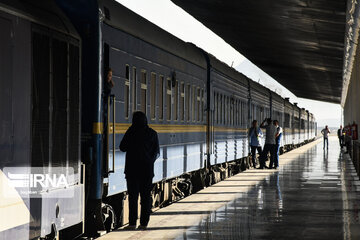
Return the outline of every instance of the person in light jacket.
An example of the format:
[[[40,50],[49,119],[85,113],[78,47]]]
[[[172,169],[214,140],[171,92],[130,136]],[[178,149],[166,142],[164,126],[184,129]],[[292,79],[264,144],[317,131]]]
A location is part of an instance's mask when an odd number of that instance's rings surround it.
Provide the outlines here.
[[[253,120],[252,125],[248,132],[248,135],[250,139],[250,144],[252,160],[253,167],[256,168],[256,150],[260,156],[262,151],[262,150],[260,142],[260,138],[264,137],[263,136],[263,134],[261,130],[258,126],[258,124],[257,120]]]

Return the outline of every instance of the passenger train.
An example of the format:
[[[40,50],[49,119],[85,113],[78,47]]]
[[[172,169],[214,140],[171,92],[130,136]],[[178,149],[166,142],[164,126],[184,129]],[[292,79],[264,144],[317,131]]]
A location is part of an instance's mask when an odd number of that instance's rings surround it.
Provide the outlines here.
[[[0,7],[0,93],[0,127],[0,180],[0,239],[72,239],[84,234],[94,237],[100,231],[109,231],[127,223],[127,209],[128,201],[124,170],[125,154],[119,151],[119,144],[125,132],[130,125],[132,112],[139,110],[147,114],[150,126],[158,132],[161,149],[160,157],[155,161],[155,173],[152,195],[154,209],[162,207],[232,175],[249,168],[249,145],[247,132],[253,119],[261,121],[268,117],[279,120],[284,130],[282,151],[287,151],[314,139],[316,134],[316,121],[311,113],[248,78],[193,44],[184,42],[139,16],[113,0],[0,0]],[[37,198],[21,195],[10,182],[8,168],[21,167],[31,173],[34,167],[42,168],[44,173],[51,172],[54,167],[62,170],[70,184],[64,188],[48,188]],[[109,97],[103,94],[106,71],[112,69],[115,84]],[[5,197],[10,193],[14,193],[11,198]],[[64,197],[71,192],[71,197]]]

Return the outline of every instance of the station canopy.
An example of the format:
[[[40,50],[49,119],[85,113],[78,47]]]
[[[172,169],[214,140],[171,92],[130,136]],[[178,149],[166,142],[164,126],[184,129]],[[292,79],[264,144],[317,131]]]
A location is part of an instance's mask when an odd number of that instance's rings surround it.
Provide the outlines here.
[[[343,68],[344,42],[346,19],[346,0],[279,0],[275,1],[265,0],[254,0],[248,1],[244,0],[232,1],[208,0],[171,0],[182,8],[218,35],[256,65],[299,97],[336,103],[340,103],[342,92],[343,80],[342,76]]]

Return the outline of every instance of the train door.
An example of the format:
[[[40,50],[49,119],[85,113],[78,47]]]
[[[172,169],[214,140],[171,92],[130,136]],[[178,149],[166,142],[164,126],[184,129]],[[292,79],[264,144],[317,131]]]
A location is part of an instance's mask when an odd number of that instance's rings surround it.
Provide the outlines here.
[[[103,129],[104,133],[103,144],[103,165],[104,177],[108,177],[110,173],[114,173],[115,169],[115,161],[116,139],[116,97],[120,94],[116,92],[115,86],[108,83],[109,80],[114,82],[115,74],[115,69],[112,69],[112,66],[110,58],[110,46],[106,43],[104,43],[103,54],[103,89],[104,87],[102,102],[103,100]]]

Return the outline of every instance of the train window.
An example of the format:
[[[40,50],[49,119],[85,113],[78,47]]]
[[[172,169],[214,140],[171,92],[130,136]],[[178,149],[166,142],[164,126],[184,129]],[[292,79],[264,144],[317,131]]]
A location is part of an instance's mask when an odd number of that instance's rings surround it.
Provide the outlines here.
[[[166,91],[166,98],[167,114],[167,120],[170,121],[171,119],[172,103],[171,98],[172,100],[172,96],[171,79],[169,78],[167,78]]]
[[[247,116],[247,115],[243,109],[241,108],[242,102],[241,100],[239,103],[239,126],[242,126],[243,123],[242,118],[246,116]]]
[[[184,113],[185,115],[184,106],[185,90],[185,86],[184,82],[181,82],[180,87],[180,120],[183,121],[184,121]]]
[[[137,74],[136,67],[133,67],[132,82],[132,110],[134,113],[137,109],[137,94],[136,90],[137,82],[136,84],[137,78]]]
[[[232,117],[233,117],[232,110],[232,100],[229,96],[229,125],[232,125],[233,124]]]
[[[196,87],[194,84],[192,87],[192,121],[195,122],[196,118],[195,113],[196,115],[196,108],[195,110],[196,104],[195,106],[196,98]]]
[[[218,123],[221,124],[222,118],[222,98],[220,94],[218,94]]]
[[[232,116],[231,119],[232,123],[231,123],[234,127],[235,123],[235,107],[234,100],[232,97],[231,102],[231,112]]]
[[[245,119],[246,113],[245,103],[246,104],[245,102],[242,102],[242,106],[243,106],[241,109],[242,120],[241,121],[242,126],[244,126],[246,123],[246,117]]]
[[[150,96],[151,99],[150,104],[150,111],[151,119],[154,120],[156,119],[156,73],[151,73],[151,80],[150,85],[151,89]]]
[[[49,165],[49,141],[41,141],[41,139],[49,139],[50,121],[49,112],[50,114],[50,84],[49,79],[50,71],[50,40],[48,36],[42,35],[36,32],[33,32],[32,39],[32,66],[33,70],[32,79],[32,146],[31,150],[32,166],[40,167]]]
[[[190,95],[191,97],[190,92],[191,88],[190,84],[187,85],[186,98],[185,97],[186,105],[186,109],[187,121],[190,121],[191,120],[190,111]]]
[[[237,111],[237,100],[234,100],[233,105],[233,117],[234,121],[233,119],[234,123],[234,126],[238,125],[237,124],[237,113],[236,115]]]
[[[145,113],[146,115],[147,103],[147,79],[146,70],[142,70],[141,73],[141,103],[140,107],[141,111]]]
[[[238,108],[238,114],[237,112],[238,116],[238,124],[240,127],[241,123],[241,120],[242,114],[240,106],[241,108],[241,101],[238,101],[238,105],[237,110]]]
[[[55,167],[65,166],[67,157],[66,155],[67,143],[67,98],[67,91],[68,85],[67,80],[68,68],[67,43],[63,41],[59,40],[53,38],[52,43],[52,74],[53,78],[52,87],[52,132],[52,142],[53,146],[51,156],[52,154],[52,166]],[[59,129],[63,129],[63,131],[59,131]]]
[[[232,100],[233,99],[229,98],[229,125],[232,125]]]
[[[163,97],[164,87],[163,89],[164,83],[164,78],[161,74],[159,77],[159,85],[158,98],[159,112],[159,116],[158,116],[160,120],[163,120]]]
[[[239,113],[239,126],[242,126],[242,118],[243,116],[242,115],[244,114],[242,110],[242,101],[239,101],[239,111],[238,109]]]
[[[231,109],[230,105],[231,105],[230,99],[231,98],[227,97],[227,117],[228,121],[227,124],[230,125],[231,123]]]
[[[221,112],[222,116],[222,124],[223,124],[227,123],[225,122],[226,120],[226,114],[225,116],[226,112],[226,106],[225,108],[226,104],[226,98],[223,94],[222,97],[222,114]]]
[[[220,94],[220,113],[219,111],[220,116],[219,121],[220,119],[220,124],[221,124],[225,123],[223,122],[224,116],[223,112],[224,106],[223,96],[224,95]]]
[[[239,104],[238,100],[235,100],[235,104],[234,108],[235,114],[235,126],[238,126],[239,124],[238,120],[239,116],[238,111],[238,104]]]
[[[79,47],[69,44],[69,106],[69,127],[68,150],[69,162],[68,166],[74,168],[74,173],[78,173],[78,167],[80,144],[79,138],[80,120],[80,97],[79,91],[80,91],[79,58]]]
[[[202,105],[201,118],[201,122],[205,121],[204,120],[205,101],[204,89],[202,89],[201,92]]]
[[[216,92],[214,92],[214,112],[215,110],[214,115],[214,123],[217,123],[218,117],[218,111],[217,107],[218,109],[217,96],[218,96]]]
[[[226,126],[228,119],[227,113],[228,115],[227,108],[227,96],[222,97],[225,99],[223,99],[224,101],[224,121],[223,121]]]
[[[230,106],[229,97],[226,97],[226,124],[229,125],[230,123]]]
[[[125,81],[124,92],[125,90],[124,97],[124,104],[125,118],[127,118],[129,117],[130,105],[130,76],[129,65],[126,65],[125,74]]]
[[[178,119],[178,94],[179,96],[178,91],[179,85],[178,87],[178,82],[176,79],[174,90],[174,99],[173,97],[174,101],[174,120],[177,121]]]
[[[201,97],[200,88],[197,88],[197,98],[196,96],[197,104],[197,108],[196,106],[197,110],[197,121],[200,121],[200,116],[201,112],[200,114],[201,109],[200,105],[201,101]]]

